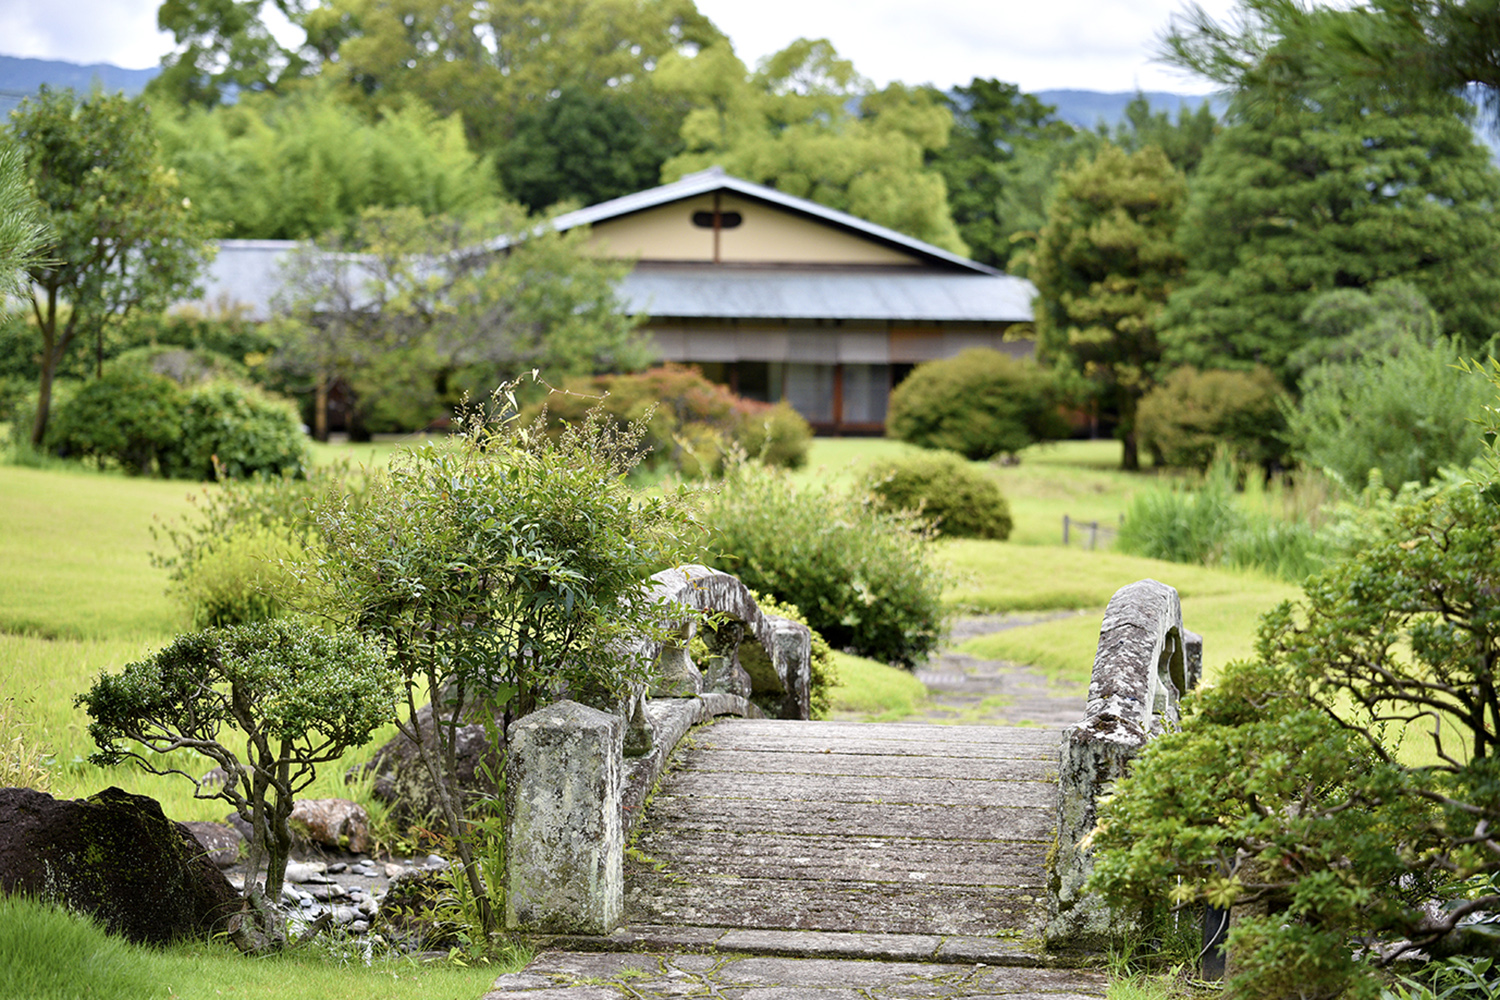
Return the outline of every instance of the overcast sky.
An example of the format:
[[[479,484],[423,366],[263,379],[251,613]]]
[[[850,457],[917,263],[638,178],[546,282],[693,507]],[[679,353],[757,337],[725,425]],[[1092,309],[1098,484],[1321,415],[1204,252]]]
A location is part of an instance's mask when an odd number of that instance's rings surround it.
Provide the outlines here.
[[[730,36],[740,57],[750,65],[798,37],[827,38],[864,75],[881,85],[893,80],[951,86],[982,76],[1020,84],[1024,90],[1071,88],[1105,91],[1158,90],[1200,94],[1210,89],[1203,82],[1151,61],[1155,39],[1186,0],[829,0],[698,0],[698,7]],[[132,69],[154,66],[172,48],[170,35],[157,31],[154,19],[160,0],[0,0],[0,54],[66,60],[79,63],[105,62]],[[1202,6],[1218,16],[1233,8],[1232,0],[1202,0]]]

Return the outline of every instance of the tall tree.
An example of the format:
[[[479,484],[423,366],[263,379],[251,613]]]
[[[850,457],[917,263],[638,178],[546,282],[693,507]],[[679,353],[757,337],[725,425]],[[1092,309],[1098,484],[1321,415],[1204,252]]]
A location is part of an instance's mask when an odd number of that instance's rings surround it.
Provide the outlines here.
[[[379,417],[411,428],[450,414],[466,395],[482,399],[500,383],[530,369],[541,369],[548,379],[644,367],[650,352],[636,332],[637,320],[622,311],[614,289],[627,266],[593,258],[583,253],[584,230],[558,234],[513,208],[475,219],[425,218],[413,209],[367,209],[351,237],[338,232],[300,249],[289,269],[287,293],[279,306],[285,328],[283,366],[310,379],[315,397],[315,435],[326,438],[328,394],[335,382],[354,391],[356,431]]]
[[[933,92],[894,84],[876,92],[826,40],[801,39],[763,61],[756,73],[749,73],[726,42],[712,45],[692,56],[668,55],[655,73],[658,87],[686,98],[694,107],[683,122],[682,135],[686,150],[663,165],[662,177],[668,181],[715,164],[740,177],[865,218],[957,253],[967,253],[949,211],[944,176],[925,164],[925,154],[942,148],[948,141],[952,115]]]
[[[974,78],[969,85],[956,87],[943,97],[955,121],[946,146],[928,154],[929,161],[944,177],[954,221],[974,259],[1004,269],[1017,250],[1019,234],[1039,230],[1045,219],[1045,200],[1061,159],[1058,154],[1077,137],[1076,129],[1055,118],[1055,108],[1022,91],[1018,86],[993,79]]]
[[[372,119],[339,98],[330,85],[305,86],[288,95],[251,94],[232,105],[211,109],[189,109],[159,122],[165,161],[177,170],[183,190],[227,238],[307,239],[337,228],[351,230],[363,208],[412,206],[427,215],[469,215],[492,209],[499,199],[499,186],[488,160],[469,151],[458,116],[440,119],[416,100]]]
[[[49,237],[42,259],[29,267],[31,302],[42,342],[38,403],[31,441],[40,446],[49,416],[54,375],[65,355],[81,340],[96,344],[96,361],[100,366],[106,329],[125,321],[133,310],[160,309],[184,296],[191,288],[208,253],[207,232],[180,191],[174,174],[161,164],[147,107],[118,95],[97,94],[80,102],[71,91],[55,91],[44,87],[13,114],[9,133],[23,155]]]
[[[1325,7],[1275,0],[1240,0],[1239,10],[1229,23],[1218,22],[1195,3],[1173,21],[1163,43],[1162,57],[1233,89],[1256,106],[1273,107],[1308,91],[1360,92],[1376,95],[1396,93],[1406,98],[1460,93],[1473,86],[1489,112],[1491,126],[1500,134],[1500,0],[1375,0],[1347,7]]]
[[[1461,100],[1440,94],[1421,104],[1370,105],[1358,95],[1324,95],[1323,99],[1288,100],[1278,109],[1244,109],[1211,147],[1195,178],[1180,241],[1193,267],[1183,288],[1172,299],[1168,317],[1169,354],[1176,360],[1208,367],[1267,365],[1289,380],[1289,358],[1307,338],[1300,316],[1318,294],[1341,288],[1366,288],[1385,279],[1402,278],[1427,296],[1448,330],[1475,346],[1492,334],[1500,307],[1500,174],[1474,140]]]
[[[1112,130],[1100,126],[1099,133],[1130,153],[1151,145],[1158,146],[1178,169],[1189,175],[1197,169],[1209,145],[1220,130],[1220,124],[1207,99],[1192,111],[1180,106],[1174,123],[1167,111],[1153,111],[1150,103],[1143,93],[1138,92],[1126,106],[1123,117]]]
[[[1036,316],[1038,356],[1077,373],[1092,384],[1101,409],[1118,421],[1118,433],[1123,442],[1122,469],[1139,468],[1135,423],[1137,403],[1154,385],[1161,362],[1159,320],[1169,294],[1182,275],[1186,264],[1173,240],[1186,194],[1186,181],[1161,150],[1151,145],[1131,155],[1113,146],[1105,146],[1096,157],[1061,174],[1047,225],[1041,230],[1030,274],[1038,289]]]

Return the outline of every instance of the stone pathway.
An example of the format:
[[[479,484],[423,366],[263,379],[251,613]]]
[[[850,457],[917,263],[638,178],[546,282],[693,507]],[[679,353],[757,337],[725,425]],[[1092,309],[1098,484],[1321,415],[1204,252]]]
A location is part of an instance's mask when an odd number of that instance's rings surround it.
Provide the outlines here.
[[[1086,702],[1086,688],[1060,685],[1026,666],[1007,661],[981,659],[955,651],[952,647],[978,636],[1073,616],[1075,612],[999,615],[959,618],[953,623],[948,648],[940,652],[914,674],[929,690],[929,700],[919,711],[899,721],[910,724],[1006,725],[1060,727],[1076,723],[1082,716]]]
[[[727,1000],[935,1000],[941,998],[980,1000],[1082,1000],[1104,996],[1108,980],[1102,973],[1057,969],[999,968],[976,964],[947,964],[732,955],[545,952],[521,972],[501,976],[481,1000],[633,1000],[675,997],[709,997]]]

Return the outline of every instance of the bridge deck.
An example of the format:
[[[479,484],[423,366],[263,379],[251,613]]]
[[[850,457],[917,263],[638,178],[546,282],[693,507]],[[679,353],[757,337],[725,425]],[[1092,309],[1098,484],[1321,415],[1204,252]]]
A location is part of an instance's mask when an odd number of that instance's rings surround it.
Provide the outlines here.
[[[636,925],[927,936],[1002,939],[1033,936],[1045,915],[1045,856],[1056,832],[1057,729],[723,720],[685,739],[672,770],[645,811],[627,865],[626,923]]]

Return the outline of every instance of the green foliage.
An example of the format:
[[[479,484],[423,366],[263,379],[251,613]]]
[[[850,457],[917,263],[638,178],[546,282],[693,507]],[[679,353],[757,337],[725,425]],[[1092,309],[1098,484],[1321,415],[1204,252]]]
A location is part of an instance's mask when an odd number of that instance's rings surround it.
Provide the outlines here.
[[[203,383],[188,391],[182,427],[182,449],[174,474],[187,478],[210,479],[223,477],[242,478],[258,474],[272,476],[299,473],[308,462],[307,445],[298,414],[291,404],[273,399],[252,387],[221,379]]]
[[[663,148],[626,101],[612,90],[596,91],[568,88],[519,115],[510,139],[496,150],[498,172],[508,195],[536,213],[565,201],[591,205],[656,185],[663,161],[675,150]]]
[[[1381,1000],[1483,1000],[1496,1000],[1500,995],[1500,984],[1494,959],[1455,956],[1442,961],[1433,962],[1414,975],[1401,975],[1392,989],[1382,991]]]
[[[1005,540],[1010,535],[1012,521],[1007,503],[994,479],[951,453],[935,452],[871,464],[865,475],[864,486],[882,505],[892,509],[912,511],[932,523],[934,534],[941,536]]]
[[[1491,389],[1483,380],[1456,369],[1465,352],[1458,342],[1441,338],[1429,346],[1409,339],[1391,346],[1389,350],[1339,365],[1325,363],[1303,374],[1303,397],[1295,410],[1288,410],[1288,434],[1302,462],[1326,470],[1350,490],[1363,486],[1372,469],[1379,469],[1391,490],[1408,481],[1426,484],[1445,466],[1466,466],[1481,452],[1481,429],[1469,418],[1490,398]]]
[[[225,799],[254,830],[246,886],[254,884],[265,864],[265,893],[272,901],[279,898],[292,837],[287,824],[295,795],[312,782],[318,764],[336,760],[349,748],[363,745],[391,715],[400,676],[377,645],[352,632],[329,634],[295,621],[282,620],[186,634],[145,660],[129,664],[118,674],[102,674],[92,688],[75,699],[92,717],[89,732],[100,751],[91,759],[104,766],[131,759],[151,773],[180,773],[174,764],[147,757],[187,746],[214,761],[226,774],[222,784],[195,780],[198,797]],[[245,740],[243,759],[233,748],[242,733]]]
[[[1366,289],[1344,288],[1322,293],[1313,299],[1301,316],[1308,335],[1307,342],[1288,357],[1289,368],[1300,373],[1322,362],[1342,363],[1381,353],[1394,353],[1407,343],[1433,344],[1442,334],[1441,321],[1423,295],[1408,282],[1394,279],[1377,283]]]
[[[188,388],[141,365],[117,362],[101,377],[88,382],[60,409],[47,434],[47,449],[63,457],[92,457],[106,464],[115,464],[135,474],[204,479],[299,472],[309,459],[299,420],[291,405],[270,399],[258,391],[221,378]]]
[[[409,207],[425,215],[472,215],[492,208],[500,195],[490,163],[470,152],[458,117],[440,118],[416,101],[373,120],[337,97],[331,87],[307,87],[277,99],[247,95],[227,107],[190,109],[160,122],[164,160],[181,178],[181,187],[202,217],[215,223],[222,237],[246,239],[309,239],[331,231],[350,232],[364,209]]]
[[[1137,494],[1127,511],[1115,545],[1122,552],[1179,563],[1259,569],[1291,581],[1299,581],[1321,566],[1329,543],[1309,521],[1286,515],[1279,511],[1253,507],[1236,493],[1236,483],[1243,477],[1240,469],[1221,452],[1197,489],[1161,489]],[[1246,480],[1259,477],[1259,469],[1243,472]]]
[[[811,633],[810,670],[810,695],[811,717],[815,719],[826,719],[829,714],[833,689],[840,684],[840,677],[832,648],[819,632],[808,624],[806,617],[797,607],[751,591],[752,595],[763,612],[807,625]]]
[[[554,378],[644,367],[649,355],[634,317],[623,314],[616,287],[627,266],[594,258],[584,252],[585,229],[558,234],[510,205],[488,216],[463,220],[441,217],[426,219],[413,209],[365,211],[352,238],[333,234],[300,250],[289,265],[285,298],[279,307],[280,366],[315,383],[314,436],[325,439],[328,387],[341,379],[355,396],[352,433],[369,433],[372,422],[398,414],[403,423],[378,428],[412,430],[451,416],[466,397],[483,398],[497,385],[523,371],[541,369]]]
[[[39,398],[31,436],[33,447],[42,445],[50,412],[52,379],[76,343],[93,342],[98,373],[108,330],[127,321],[132,312],[160,311],[190,289],[202,264],[208,232],[183,197],[174,174],[161,164],[148,108],[117,95],[96,94],[80,102],[70,91],[57,92],[43,86],[35,98],[26,100],[11,117],[10,138],[22,152],[49,240],[29,271],[40,350]]]
[[[186,605],[196,628],[219,627],[252,623],[276,618],[289,611],[288,600],[297,583],[284,565],[303,555],[303,550],[281,533],[262,527],[242,526],[233,532],[216,538],[212,555],[198,558],[186,568],[174,590],[174,596]]]
[[[925,163],[925,156],[946,145],[953,116],[932,92],[895,83],[876,92],[826,40],[800,39],[762,61],[757,72],[749,73],[726,40],[702,47],[690,57],[676,51],[664,57],[653,75],[658,87],[691,106],[680,131],[686,150],[663,164],[662,179],[668,182],[717,164],[736,176],[867,219],[955,253],[967,252],[949,213],[944,177]]]
[[[930,161],[944,177],[955,225],[975,260],[1003,269],[1015,257],[1019,239],[1040,229],[1045,217],[1045,197],[1056,169],[1052,157],[1074,139],[1074,128],[1054,118],[1056,108],[1022,92],[1018,86],[993,79],[974,78],[969,85],[955,87],[943,96],[954,120],[947,145],[929,154]]]
[[[1275,376],[1260,366],[1249,371],[1199,370],[1189,365],[1175,370],[1141,400],[1136,420],[1141,443],[1155,455],[1158,464],[1205,470],[1222,448],[1237,462],[1268,467],[1281,461],[1287,450],[1282,403],[1286,396]]]
[[[735,449],[769,466],[800,468],[804,463],[813,432],[807,422],[786,402],[770,405],[735,396],[726,388],[708,380],[695,368],[669,364],[635,374],[598,376],[588,379],[573,379],[522,413],[522,422],[531,424],[545,407],[551,433],[557,434],[563,425],[580,423],[596,406],[620,428],[639,421],[644,427],[641,461],[645,468],[676,471],[689,476],[719,475],[727,459]]]
[[[998,454],[1013,454],[1036,442],[1063,436],[1067,430],[1058,413],[1060,392],[1056,379],[1029,360],[1019,360],[988,348],[970,348],[951,358],[928,362],[916,367],[891,394],[887,423],[888,435],[927,448],[953,451],[972,459],[986,459]]]
[[[1284,604],[1264,617],[1255,660],[1232,664],[1217,683],[1193,698],[1181,731],[1153,741],[1101,813],[1094,885],[1119,904],[1160,904],[1168,886],[1173,904],[1268,905],[1268,911],[1239,920],[1228,941],[1237,967],[1231,987],[1245,996],[1374,995],[1372,948],[1356,958],[1351,940],[1404,940],[1435,955],[1484,955],[1496,949],[1490,928],[1464,919],[1500,906],[1494,880],[1500,864],[1485,832],[1500,816],[1500,769],[1496,768],[1500,620],[1491,595],[1500,571],[1493,507],[1475,485],[1390,506],[1383,535],[1306,585],[1302,602]]]
[[[1038,290],[1036,326],[1039,358],[1088,379],[1102,411],[1118,420],[1118,434],[1124,443],[1121,468],[1134,471],[1139,465],[1136,444],[1136,405],[1155,383],[1161,362],[1160,315],[1186,264],[1174,241],[1186,189],[1185,179],[1160,150],[1151,145],[1131,155],[1108,145],[1092,160],[1061,174],[1047,223],[1038,239],[1030,275]]]
[[[1434,99],[1416,106],[1383,101],[1371,107],[1346,96],[1324,102],[1297,99],[1265,114],[1243,114],[1216,139],[1194,179],[1179,238],[1191,266],[1184,286],[1173,295],[1166,320],[1168,353],[1176,361],[1214,368],[1265,364],[1285,380],[1292,374],[1292,357],[1308,339],[1302,316],[1318,295],[1342,288],[1363,289],[1392,278],[1408,282],[1428,298],[1448,329],[1472,348],[1494,333],[1492,304],[1500,295],[1500,227],[1492,207],[1500,201],[1500,172],[1473,138],[1465,105],[1457,98]]]
[[[1203,100],[1194,112],[1180,106],[1175,124],[1166,111],[1152,112],[1149,100],[1139,90],[1125,108],[1122,120],[1110,131],[1101,124],[1098,129],[1100,135],[1131,154],[1152,145],[1159,148],[1177,169],[1190,176],[1200,164],[1207,149],[1221,128],[1208,99]]]
[[[23,292],[23,276],[38,260],[47,235],[40,221],[40,212],[30,194],[26,181],[25,161],[19,148],[8,146],[0,150],[0,296],[8,297]]]
[[[114,463],[134,474],[170,477],[176,468],[182,445],[186,401],[181,387],[167,377],[127,367],[112,368],[106,374],[85,384],[67,403],[59,408],[47,431],[46,444],[49,451],[64,457],[92,457],[104,463]]]
[[[487,891],[481,882],[458,798],[452,742],[457,721],[482,708],[491,717],[518,718],[563,691],[613,707],[631,684],[644,682],[652,664],[629,652],[636,637],[666,638],[669,609],[649,599],[652,572],[677,562],[694,524],[685,492],[638,497],[624,479],[637,455],[638,435],[617,436],[596,419],[569,428],[556,441],[526,432],[514,420],[515,400],[506,390],[492,400],[495,414],[472,413],[454,440],[401,453],[357,505],[346,496],[324,494],[314,508],[320,552],[302,568],[327,617],[378,639],[405,680],[408,717],[401,730],[417,744],[434,782],[443,819],[456,845],[486,933],[493,929]],[[417,701],[424,694],[434,707],[434,723],[423,731]]]
[[[925,660],[941,639],[941,577],[931,558],[925,530],[908,514],[884,511],[857,494],[810,486],[798,489],[776,471],[741,466],[727,475],[722,489],[707,499],[704,517],[712,533],[703,559],[737,576],[751,589],[797,607],[832,646],[885,662],[913,665]]]

